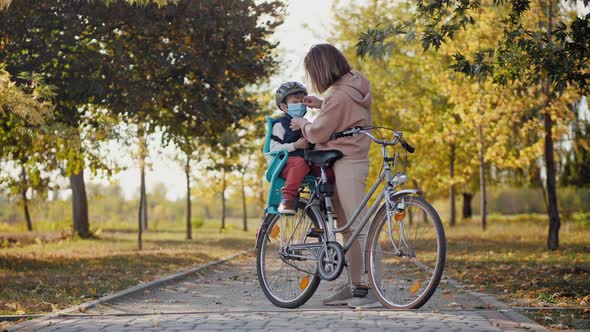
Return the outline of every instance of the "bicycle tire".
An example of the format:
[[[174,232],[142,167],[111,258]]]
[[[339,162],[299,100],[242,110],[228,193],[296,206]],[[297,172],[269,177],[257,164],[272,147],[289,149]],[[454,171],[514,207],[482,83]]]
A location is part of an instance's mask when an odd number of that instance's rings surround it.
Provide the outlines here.
[[[269,273],[265,270],[267,267],[267,252],[270,248],[268,247],[274,227],[281,219],[285,219],[289,216],[273,214],[266,215],[263,225],[265,226],[261,230],[257,240],[257,272],[259,283],[264,294],[270,302],[279,307],[292,309],[297,308],[306,303],[313,295],[317,289],[321,280],[317,272],[317,261],[313,260],[313,274],[307,274],[308,284],[303,291],[292,298],[286,298],[284,289],[281,297],[278,293],[280,291],[272,288]],[[298,204],[298,213],[304,214],[315,227],[321,227],[312,208],[305,211],[305,205],[301,200]],[[283,261],[283,265],[285,265],[287,270],[298,271]],[[268,252],[270,259],[276,259],[272,252]],[[293,287],[289,286],[292,292]],[[276,256],[280,256],[277,251]]]
[[[397,213],[404,217],[399,221],[395,221],[395,215],[389,219],[394,221],[389,224],[385,234],[381,233],[388,222],[386,215],[387,211],[385,204],[381,206],[372,221],[369,232],[368,253],[368,265],[369,279],[371,286],[382,305],[391,309],[417,309],[423,306],[433,295],[443,274],[446,257],[446,239],[444,229],[438,213],[427,201],[420,197],[406,194],[393,198],[394,207],[401,202],[407,204],[404,209]],[[412,230],[424,224],[425,216],[420,222],[420,214],[413,220],[411,207],[415,207],[419,211],[424,212],[436,241],[436,250],[436,254],[430,253],[427,249],[418,251],[418,245],[428,245],[431,239],[417,240],[418,234],[408,240],[403,245],[400,234],[405,231],[406,227]],[[396,248],[394,244],[388,252],[390,242],[395,244],[394,228],[400,229],[397,234],[400,245]],[[384,272],[386,268],[390,269],[388,274]],[[410,254],[403,255],[404,250]],[[408,243],[414,240],[413,245]],[[427,282],[426,286],[421,284]]]

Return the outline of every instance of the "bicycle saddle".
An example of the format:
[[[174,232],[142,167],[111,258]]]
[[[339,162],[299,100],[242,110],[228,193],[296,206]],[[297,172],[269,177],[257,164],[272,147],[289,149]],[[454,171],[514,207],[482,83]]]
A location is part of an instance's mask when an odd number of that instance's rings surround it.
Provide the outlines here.
[[[335,161],[339,159],[343,156],[342,152],[335,150],[305,150],[304,160],[315,163],[327,167],[331,166]]]

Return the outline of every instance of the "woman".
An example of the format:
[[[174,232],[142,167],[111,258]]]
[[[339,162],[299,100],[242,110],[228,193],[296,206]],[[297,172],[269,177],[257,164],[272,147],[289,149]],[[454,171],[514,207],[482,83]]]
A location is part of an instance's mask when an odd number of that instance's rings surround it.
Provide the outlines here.
[[[365,134],[334,140],[330,140],[333,133],[357,126],[370,126],[372,122],[370,105],[372,101],[370,82],[358,72],[354,71],[342,53],[332,45],[320,44],[312,47],[306,56],[304,62],[306,74],[314,90],[321,94],[326,92],[325,101],[309,95],[303,98],[303,103],[308,107],[320,109],[320,113],[311,124],[304,118],[291,119],[291,128],[295,130],[301,129],[304,137],[311,143],[315,143],[315,150],[339,150],[345,155],[332,166],[335,174],[335,195],[333,201],[336,214],[338,227],[345,225],[364,198],[369,166],[368,154],[371,141]],[[348,285],[341,285],[335,294],[323,300],[324,304],[347,304],[352,307],[367,307],[381,306],[371,289],[365,298],[353,298],[352,291]],[[363,230],[347,253],[350,265],[352,287],[364,287],[360,281],[363,270],[363,257],[361,248],[364,244],[367,232]],[[363,211],[355,221],[352,228],[343,233],[345,243],[367,211]]]

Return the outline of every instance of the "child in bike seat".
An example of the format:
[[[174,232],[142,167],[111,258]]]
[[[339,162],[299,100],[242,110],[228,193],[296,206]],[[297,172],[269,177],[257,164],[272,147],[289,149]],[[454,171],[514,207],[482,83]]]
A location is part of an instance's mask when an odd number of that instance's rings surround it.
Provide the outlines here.
[[[290,125],[291,119],[303,117],[307,113],[306,106],[302,104],[302,100],[308,93],[306,88],[300,83],[292,81],[288,81],[280,85],[276,92],[275,99],[276,105],[285,115],[275,120],[272,126],[272,133],[269,151],[274,151],[282,149],[286,149],[288,153],[288,159],[280,175],[285,181],[285,185],[282,189],[282,199],[277,212],[284,214],[295,214],[297,207],[297,196],[299,187],[310,170],[310,166],[304,159],[304,149],[308,149],[308,142],[302,135],[301,130],[291,130]]]

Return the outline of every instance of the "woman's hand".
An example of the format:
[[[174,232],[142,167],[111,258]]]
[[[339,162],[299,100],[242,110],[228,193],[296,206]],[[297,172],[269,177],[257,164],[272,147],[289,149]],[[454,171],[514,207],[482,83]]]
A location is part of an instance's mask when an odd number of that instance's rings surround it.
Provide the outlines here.
[[[293,118],[290,123],[290,128],[293,130],[300,130],[308,121],[304,118]]]
[[[302,101],[302,102],[305,106],[318,109],[321,108],[323,101],[318,98],[314,96],[305,96]]]

